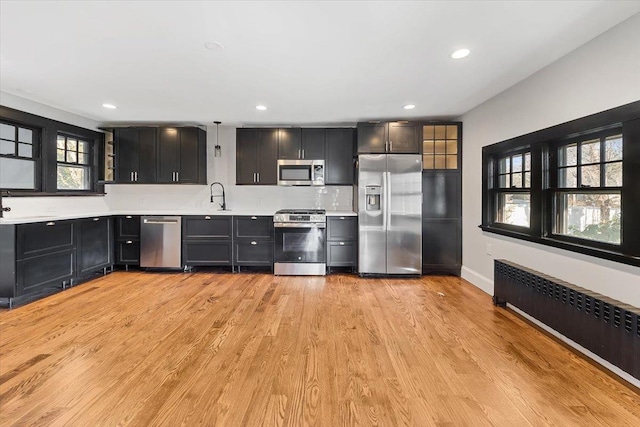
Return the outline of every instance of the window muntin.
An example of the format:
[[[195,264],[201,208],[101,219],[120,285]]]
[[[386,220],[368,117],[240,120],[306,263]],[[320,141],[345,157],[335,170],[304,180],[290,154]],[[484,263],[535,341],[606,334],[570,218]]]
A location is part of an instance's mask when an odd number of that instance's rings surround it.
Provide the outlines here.
[[[558,163],[557,167],[558,179],[558,188],[587,188],[622,187],[622,134],[617,134],[598,138],[575,142],[558,147]]]
[[[38,154],[35,146],[37,138],[35,130],[23,126],[17,125],[7,122],[0,122],[0,188],[14,190],[36,190],[36,163]]]
[[[58,134],[56,143],[57,151],[57,190],[91,190],[91,142],[71,136]]]
[[[517,154],[503,157],[498,160],[498,188],[530,188],[531,184],[531,156],[530,152],[525,152]]]

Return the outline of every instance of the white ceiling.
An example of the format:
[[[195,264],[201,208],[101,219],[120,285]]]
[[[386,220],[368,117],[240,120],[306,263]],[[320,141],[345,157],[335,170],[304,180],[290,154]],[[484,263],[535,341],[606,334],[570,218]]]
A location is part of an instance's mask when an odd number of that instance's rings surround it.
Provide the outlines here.
[[[19,2],[2,0],[0,4],[0,90],[105,122],[161,122],[206,124],[219,119],[225,124],[337,124],[377,118],[455,118],[640,11],[639,1],[560,1],[308,2],[181,2],[159,1],[124,2],[72,1]],[[450,53],[464,46],[473,51],[465,60],[451,60]],[[210,40],[224,44],[223,52],[208,51],[203,45]],[[118,105],[116,111],[102,108],[104,102]],[[401,109],[408,102],[417,106],[411,112]],[[268,105],[268,111],[256,111],[255,104]]]

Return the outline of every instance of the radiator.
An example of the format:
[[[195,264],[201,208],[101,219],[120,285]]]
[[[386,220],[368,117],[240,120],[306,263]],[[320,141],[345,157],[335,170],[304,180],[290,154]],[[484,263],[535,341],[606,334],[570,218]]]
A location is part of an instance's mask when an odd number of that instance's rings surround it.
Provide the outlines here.
[[[508,303],[514,306],[636,378],[640,379],[640,309],[505,260],[494,260],[494,304],[503,307]]]

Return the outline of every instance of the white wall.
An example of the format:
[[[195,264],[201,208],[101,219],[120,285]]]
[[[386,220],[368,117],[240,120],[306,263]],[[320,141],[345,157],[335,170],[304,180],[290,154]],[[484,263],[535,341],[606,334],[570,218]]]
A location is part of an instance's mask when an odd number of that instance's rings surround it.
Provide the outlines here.
[[[640,13],[622,23],[549,66],[462,116],[464,136],[463,147],[463,277],[488,293],[493,295],[493,259],[504,258],[633,305],[640,308],[640,268],[483,232],[477,227],[481,222],[481,150],[484,146],[628,103],[640,100]],[[492,246],[492,256],[487,254],[487,243]]]
[[[3,215],[8,218],[17,217],[48,216],[60,214],[107,214],[109,210],[105,197],[98,196],[86,197],[12,197],[4,199],[4,205],[11,207],[11,212],[7,212]],[[0,104],[11,108],[85,128],[93,130],[98,130],[99,123],[93,120],[23,98],[4,92],[0,92]]]

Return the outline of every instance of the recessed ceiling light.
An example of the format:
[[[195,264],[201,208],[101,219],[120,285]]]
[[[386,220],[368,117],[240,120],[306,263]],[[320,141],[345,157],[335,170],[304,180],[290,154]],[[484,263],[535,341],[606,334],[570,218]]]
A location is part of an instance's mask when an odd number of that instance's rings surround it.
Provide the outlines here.
[[[461,49],[457,50],[451,54],[451,58],[456,59],[460,59],[465,57],[469,55],[470,54],[470,50],[465,48],[463,49]]]
[[[219,42],[215,41],[208,41],[204,43],[205,48],[212,51],[219,52],[224,50],[224,46]]]
[[[115,105],[107,103],[102,104],[103,107],[109,109],[116,109],[117,107]]]
[[[258,110],[263,111],[267,110],[267,107],[263,105],[257,105],[254,107]]]
[[[403,108],[406,110],[410,110],[415,108],[415,105],[411,104],[407,104],[406,106],[405,104]]]

